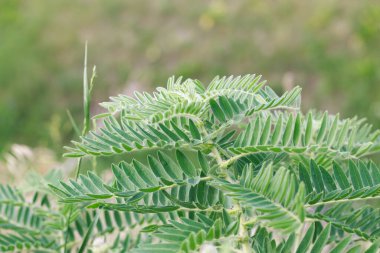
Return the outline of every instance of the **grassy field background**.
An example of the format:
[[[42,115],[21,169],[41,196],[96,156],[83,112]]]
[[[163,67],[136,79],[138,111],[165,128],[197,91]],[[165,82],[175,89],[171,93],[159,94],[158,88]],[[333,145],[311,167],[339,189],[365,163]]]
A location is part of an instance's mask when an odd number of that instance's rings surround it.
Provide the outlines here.
[[[303,108],[314,107],[334,113],[339,112],[345,117],[357,114],[366,118],[376,126],[380,127],[380,3],[368,0],[343,2],[339,1],[244,1],[169,1],[165,0],[149,1],[102,1],[98,0],[68,1],[43,1],[1,0],[0,5],[0,152],[8,151],[12,144],[17,143],[35,147],[45,147],[53,150],[57,157],[61,157],[63,145],[68,143],[74,133],[66,114],[66,109],[70,110],[78,122],[82,117],[82,76],[84,45],[87,39],[89,46],[89,67],[97,65],[98,76],[95,82],[93,113],[101,112],[96,103],[107,100],[109,96],[139,90],[152,90],[159,85],[165,85],[167,78],[172,75],[196,78],[206,83],[217,75],[236,75],[248,73],[261,73],[278,92],[296,85],[303,86]]]

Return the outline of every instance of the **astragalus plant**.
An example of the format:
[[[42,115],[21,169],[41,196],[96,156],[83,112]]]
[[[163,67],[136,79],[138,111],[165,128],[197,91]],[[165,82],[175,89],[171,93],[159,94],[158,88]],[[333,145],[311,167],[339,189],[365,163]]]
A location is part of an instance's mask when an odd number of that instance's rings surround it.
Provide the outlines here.
[[[69,148],[66,156],[78,159],[89,157],[117,161],[104,170],[113,175],[105,177],[94,172],[95,168],[85,168],[88,172],[79,174],[78,178],[49,186],[59,200],[57,217],[48,213],[53,211],[47,208],[39,223],[44,229],[37,236],[45,239],[37,246],[79,251],[150,252],[164,253],[179,252],[277,252],[378,252],[380,232],[380,169],[366,157],[380,151],[380,131],[371,131],[371,126],[360,118],[341,119],[336,115],[314,111],[300,113],[300,88],[296,87],[279,96],[256,75],[247,76],[215,78],[207,87],[197,80],[169,79],[167,88],[159,88],[152,94],[135,92],[134,96],[121,95],[101,104],[108,111],[95,117],[102,120],[102,124],[83,136]],[[16,201],[1,202],[8,206],[25,205],[21,197]],[[3,191],[12,193],[11,187]],[[55,225],[60,218],[61,226]],[[41,215],[37,210],[33,215]]]

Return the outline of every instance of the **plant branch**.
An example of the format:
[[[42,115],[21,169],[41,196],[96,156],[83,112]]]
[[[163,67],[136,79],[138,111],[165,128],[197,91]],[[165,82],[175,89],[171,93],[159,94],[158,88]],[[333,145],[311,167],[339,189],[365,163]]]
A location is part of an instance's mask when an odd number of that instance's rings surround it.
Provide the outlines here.
[[[358,201],[371,200],[380,199],[380,195],[376,196],[370,197],[359,198],[347,199],[334,200],[322,202],[318,202],[313,204],[305,204],[305,208],[306,208],[323,205],[333,204],[342,203]]]
[[[242,244],[242,251],[243,253],[247,253],[251,252],[251,248],[249,242],[249,237],[247,229],[245,225],[244,220],[243,213],[240,214],[239,229],[238,234],[241,240]],[[240,204],[237,201],[237,208],[239,208],[241,210]]]

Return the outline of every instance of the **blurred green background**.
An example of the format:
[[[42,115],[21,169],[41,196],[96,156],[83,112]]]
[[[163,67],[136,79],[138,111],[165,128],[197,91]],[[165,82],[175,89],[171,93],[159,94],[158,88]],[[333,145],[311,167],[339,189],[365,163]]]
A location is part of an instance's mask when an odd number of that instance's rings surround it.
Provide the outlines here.
[[[261,73],[278,92],[296,85],[303,86],[303,108],[315,107],[335,113],[339,112],[346,117],[358,114],[380,128],[380,2],[372,1],[246,1],[242,0],[226,1],[172,1],[166,0],[144,1],[99,0],[65,1],[61,0],[45,1],[0,0],[0,150],[5,151],[14,143],[47,147],[61,154],[63,145],[67,143],[74,134],[66,113],[68,108],[79,122],[82,112],[82,77],[84,46],[86,39],[89,44],[89,69],[96,64],[98,76],[95,82],[95,92],[92,113],[102,112],[96,104],[120,93],[129,93],[134,90],[151,90],[158,85],[165,85],[167,78],[172,75],[196,78],[206,83],[216,75]]]

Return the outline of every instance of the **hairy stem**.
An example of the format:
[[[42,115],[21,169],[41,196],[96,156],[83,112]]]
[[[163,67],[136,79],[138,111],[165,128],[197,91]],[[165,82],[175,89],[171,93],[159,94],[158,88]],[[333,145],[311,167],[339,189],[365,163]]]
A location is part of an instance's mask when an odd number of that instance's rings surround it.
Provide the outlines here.
[[[240,214],[239,228],[238,235],[241,241],[242,247],[242,251],[243,253],[247,253],[251,252],[251,248],[249,242],[249,237],[248,232],[245,226],[244,225],[244,219],[241,206],[240,205],[238,201],[235,202],[235,208],[233,209],[237,210]],[[231,182],[233,182],[233,180],[229,177],[226,165],[224,168],[223,164],[225,164],[225,160],[224,162],[219,152],[216,147],[213,147],[212,152],[216,160],[220,167],[226,175],[226,179]]]
[[[238,234],[240,238],[242,245],[242,251],[243,253],[247,253],[251,252],[251,248],[249,242],[249,235],[244,222],[244,218],[242,213],[241,212],[239,224],[239,229]],[[241,210],[241,208],[238,202],[236,204],[239,209]]]
[[[374,196],[370,197],[358,198],[349,199],[331,200],[332,201],[319,202],[312,204],[305,204],[305,208],[313,207],[316,206],[332,204],[343,203],[348,202],[361,201],[366,200],[370,200],[379,199],[380,197],[380,196]]]
[[[160,187],[158,190],[158,191],[163,190],[170,189],[174,187],[179,186],[178,184],[174,183],[175,184]],[[203,177],[198,180],[202,181],[209,181],[213,179],[212,177]]]

